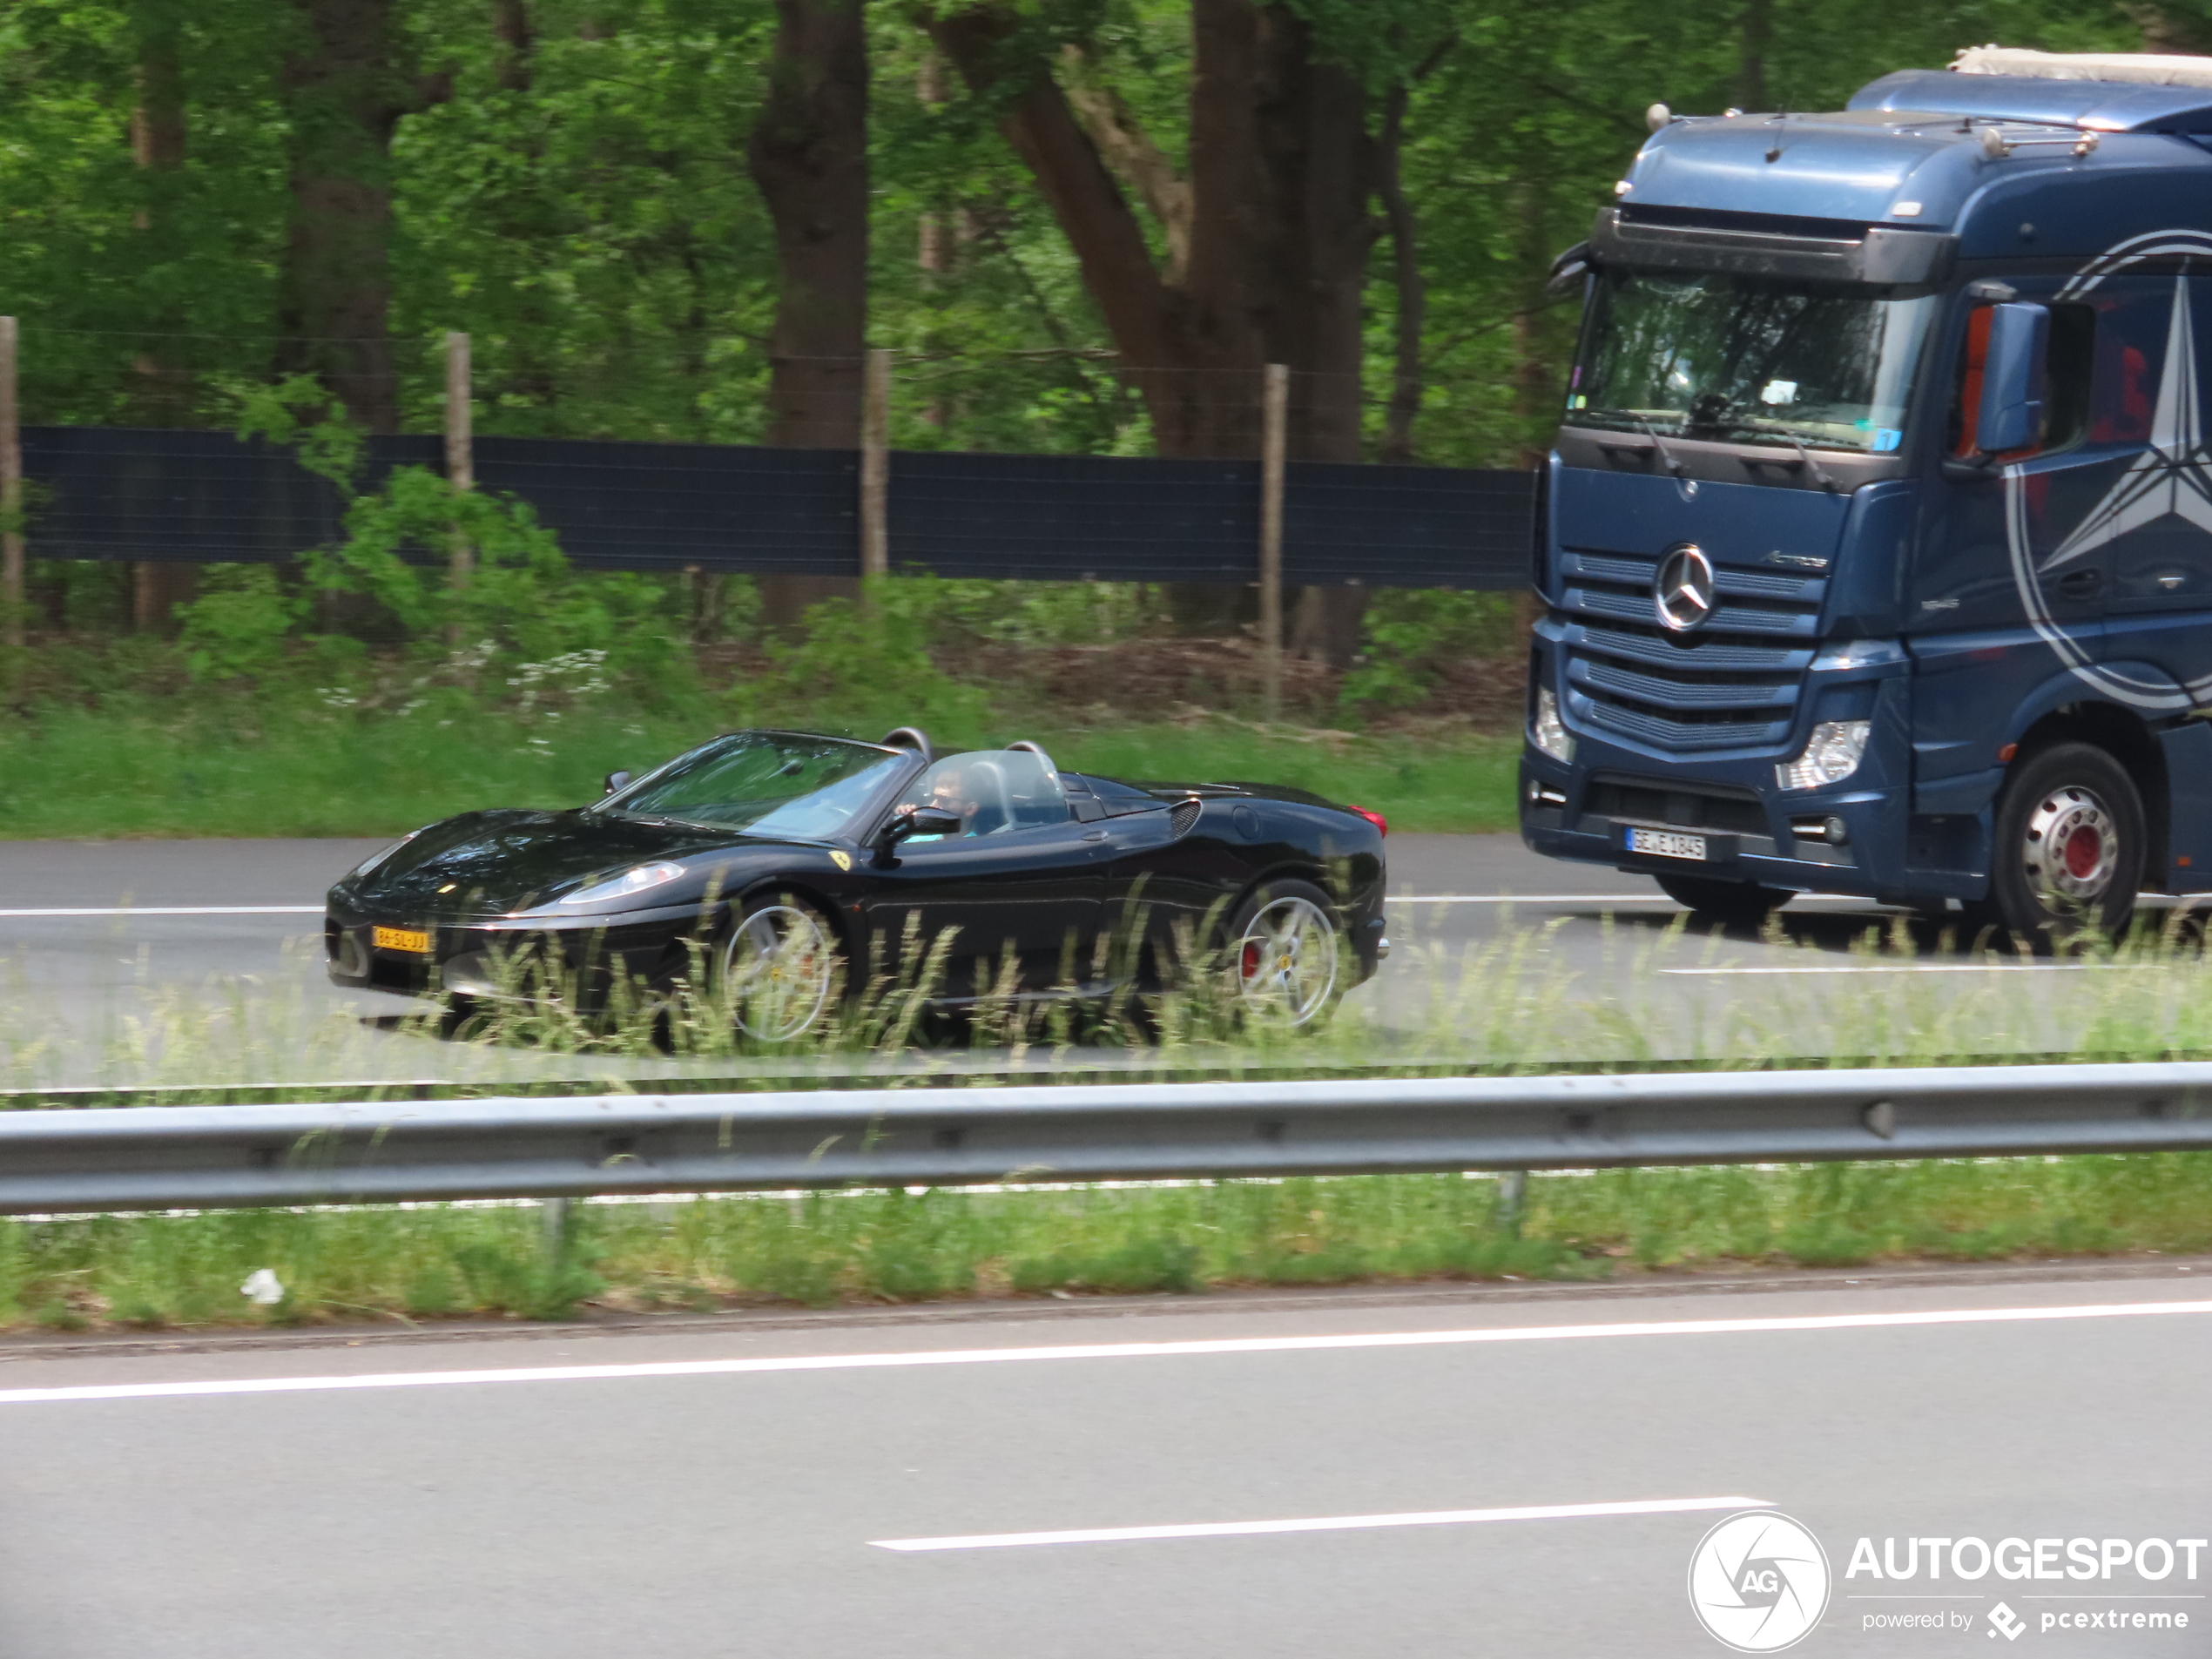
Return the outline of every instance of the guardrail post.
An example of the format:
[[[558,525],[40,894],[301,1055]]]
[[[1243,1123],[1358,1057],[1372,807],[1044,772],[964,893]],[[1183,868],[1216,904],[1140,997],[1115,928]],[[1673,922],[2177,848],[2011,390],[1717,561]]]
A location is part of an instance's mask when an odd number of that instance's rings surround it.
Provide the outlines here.
[[[17,320],[12,316],[0,317],[0,612],[4,612],[5,644],[18,648],[24,644],[25,574],[25,543],[20,521],[23,506],[23,481],[17,397]]]
[[[892,351],[877,347],[867,353],[862,415],[860,489],[860,573],[864,579],[888,575],[888,434]]]
[[[1506,1172],[1500,1180],[1496,1210],[1498,1224],[1508,1236],[1518,1238],[1521,1233],[1525,1204],[1527,1170],[1515,1170]]]
[[[1263,417],[1261,531],[1259,554],[1260,621],[1264,718],[1271,723],[1280,718],[1283,636],[1282,551],[1287,428],[1288,368],[1278,363],[1265,366]]]
[[[449,332],[445,334],[446,378],[444,422],[445,467],[449,486],[457,494],[470,493],[474,489],[471,341],[467,332]],[[473,548],[456,525],[449,556],[449,587],[456,597],[469,584],[474,565]],[[457,651],[463,644],[462,624],[457,616],[448,626],[448,647]]]

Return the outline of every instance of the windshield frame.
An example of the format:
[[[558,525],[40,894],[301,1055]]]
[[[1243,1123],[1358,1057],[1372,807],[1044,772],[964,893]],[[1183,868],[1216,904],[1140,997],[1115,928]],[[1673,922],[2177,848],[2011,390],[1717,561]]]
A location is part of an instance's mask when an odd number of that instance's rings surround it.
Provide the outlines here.
[[[1611,265],[1592,272],[1561,418],[1562,426],[1589,433],[1618,432],[1662,448],[1687,444],[1778,452],[1777,465],[1803,464],[1798,448],[1817,452],[1832,466],[1843,460],[1886,469],[1906,456],[1925,420],[1927,375],[1945,329],[1949,293],[1750,276],[1729,272],[1658,270]],[[1630,408],[1598,403],[1591,389],[1597,379],[1602,341],[1613,327],[1622,291],[1634,284],[1705,284],[1737,294],[1738,309],[1746,289],[1913,308],[1902,315],[1907,332],[1898,349],[1889,326],[1871,368],[1865,419],[1850,422],[1865,432],[1865,442],[1844,442],[1833,435],[1843,421],[1790,421],[1747,407],[1748,398],[1723,402],[1704,419],[1696,418],[1697,404],[1717,392],[1693,396],[1683,409]],[[1894,425],[1876,424],[1883,412],[1894,412]],[[1763,373],[1773,386],[1771,354]],[[1879,401],[1886,390],[1895,401]]]
[[[836,734],[779,728],[752,728],[719,734],[688,749],[606,796],[579,809],[586,814],[617,818],[630,822],[703,831],[759,840],[863,845],[889,806],[925,762],[918,751],[900,745],[874,743]],[[786,738],[839,745],[873,753],[881,760],[903,760],[911,764],[890,771],[846,816],[837,833],[810,837],[772,830],[765,832],[702,819],[627,810],[624,805],[710,749],[742,738]]]

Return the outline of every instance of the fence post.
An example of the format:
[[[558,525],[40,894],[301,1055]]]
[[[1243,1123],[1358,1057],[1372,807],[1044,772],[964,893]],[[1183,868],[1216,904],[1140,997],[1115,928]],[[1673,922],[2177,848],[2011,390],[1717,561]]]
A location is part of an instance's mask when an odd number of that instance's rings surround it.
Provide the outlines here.
[[[17,320],[12,316],[0,317],[0,610],[4,610],[4,644],[19,648],[24,642],[24,610],[26,604],[25,543],[19,520],[23,504],[23,481],[17,397]]]
[[[1280,718],[1283,636],[1282,551],[1286,447],[1288,370],[1285,364],[1268,364],[1264,371],[1259,577],[1264,718],[1273,723]]]
[[[864,578],[888,575],[888,541],[887,526],[889,404],[892,352],[877,347],[867,352],[861,430],[860,525],[860,574]]]
[[[473,491],[472,366],[469,334],[448,331],[445,335],[446,377],[444,425],[445,468],[450,488],[458,494]],[[473,548],[456,525],[449,554],[449,586],[456,595],[469,585],[474,565]],[[457,650],[462,645],[462,625],[457,617],[448,627],[448,648]]]

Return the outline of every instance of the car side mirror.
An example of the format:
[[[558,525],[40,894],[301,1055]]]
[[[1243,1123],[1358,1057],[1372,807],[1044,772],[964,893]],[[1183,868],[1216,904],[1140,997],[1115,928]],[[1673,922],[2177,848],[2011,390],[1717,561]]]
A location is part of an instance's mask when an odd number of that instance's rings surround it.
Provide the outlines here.
[[[2046,306],[2027,303],[2005,303],[1991,307],[1991,325],[1986,350],[1973,447],[1983,455],[1996,455],[2022,449],[2036,442],[2042,423],[2050,314]]]
[[[606,774],[604,784],[603,795],[611,795],[628,786],[632,780],[632,774],[625,770],[617,770]]]

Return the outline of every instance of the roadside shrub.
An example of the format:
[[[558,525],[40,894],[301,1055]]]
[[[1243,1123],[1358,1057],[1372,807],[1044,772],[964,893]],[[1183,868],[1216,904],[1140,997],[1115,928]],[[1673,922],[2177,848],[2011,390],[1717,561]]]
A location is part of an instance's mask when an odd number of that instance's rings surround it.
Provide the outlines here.
[[[1385,589],[1372,594],[1366,614],[1364,653],[1343,683],[1339,699],[1347,713],[1360,714],[1405,708],[1420,701],[1437,685],[1442,665],[1453,659],[1497,655],[1510,644],[1512,631],[1510,602],[1505,595],[1441,590]]]

